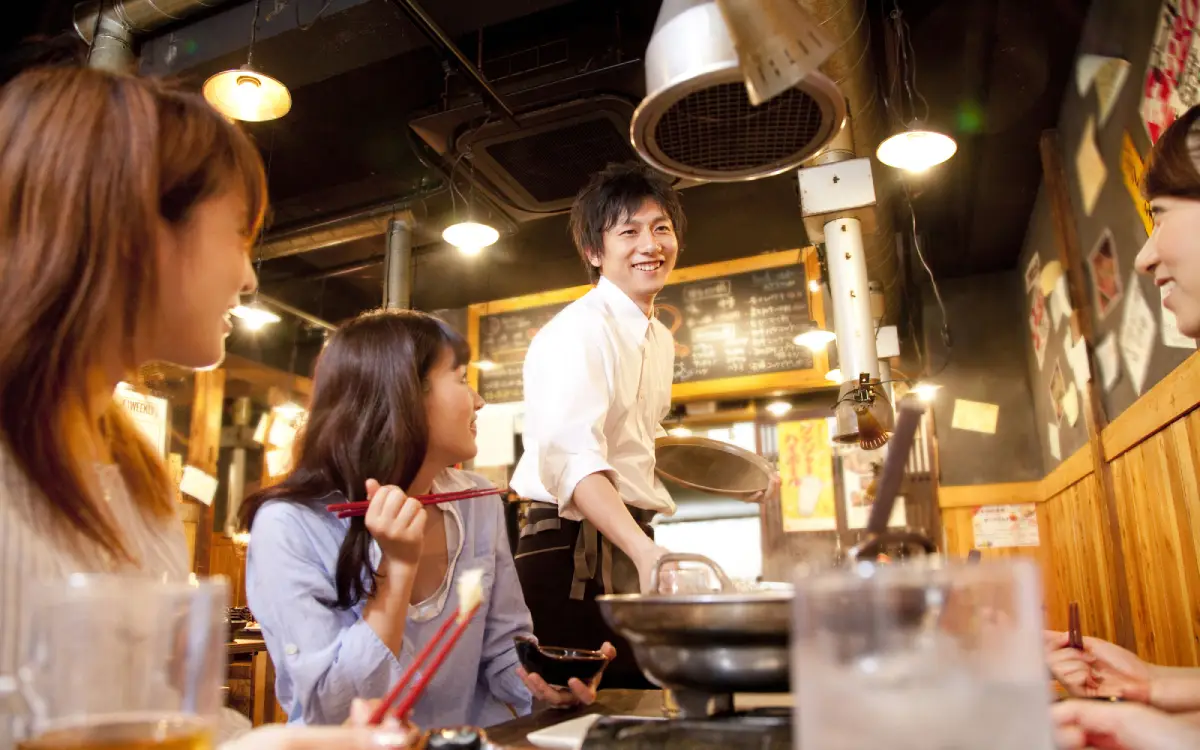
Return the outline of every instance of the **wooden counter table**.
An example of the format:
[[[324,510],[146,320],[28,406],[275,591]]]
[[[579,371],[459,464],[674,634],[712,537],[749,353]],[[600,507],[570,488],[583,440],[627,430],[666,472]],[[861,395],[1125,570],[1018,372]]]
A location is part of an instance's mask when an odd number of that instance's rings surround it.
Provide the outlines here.
[[[489,740],[494,744],[507,749],[520,750],[537,747],[526,741],[527,734],[577,717],[590,714],[655,717],[662,717],[662,691],[616,690],[602,690],[598,693],[596,702],[590,706],[569,710],[536,707],[531,715],[520,718],[486,729]]]

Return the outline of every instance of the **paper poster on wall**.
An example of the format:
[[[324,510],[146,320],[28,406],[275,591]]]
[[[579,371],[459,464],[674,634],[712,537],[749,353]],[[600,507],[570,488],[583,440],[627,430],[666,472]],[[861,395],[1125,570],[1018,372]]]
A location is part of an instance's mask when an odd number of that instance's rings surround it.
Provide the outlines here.
[[[1087,267],[1092,280],[1093,304],[1099,317],[1103,320],[1116,307],[1122,296],[1123,292],[1115,244],[1111,231],[1105,228],[1087,258]]]
[[[997,404],[979,402],[963,399],[956,399],[952,419],[952,428],[986,434],[995,434],[997,427],[999,407]]]
[[[1119,336],[1119,342],[1125,367],[1129,374],[1136,393],[1141,394],[1146,378],[1155,338],[1156,328],[1155,318],[1146,300],[1134,270],[1130,280]]]
[[[1097,96],[1099,111],[1099,120],[1102,127],[1106,123],[1126,79],[1130,65],[1128,61],[1119,58],[1085,54],[1079,57],[1076,63],[1076,84],[1080,96],[1085,96],[1088,90],[1094,86]]]
[[[1027,264],[1025,272],[1025,281],[1027,292],[1031,292],[1038,286],[1042,272],[1040,260],[1040,256],[1035,251]]]
[[[1085,215],[1091,216],[1107,177],[1107,169],[1096,143],[1095,121],[1093,117],[1089,117],[1083,129],[1080,144],[1075,156],[1076,175],[1079,183]]]
[[[1044,296],[1050,296],[1064,275],[1062,266],[1060,261],[1056,260],[1052,260],[1043,266],[1040,276],[1040,287],[1041,291]]]
[[[1077,342],[1072,342],[1072,333],[1068,328],[1065,333],[1063,343],[1067,361],[1076,388],[1081,394],[1085,391],[1087,384],[1091,377],[1091,369],[1087,354],[1086,342],[1081,336]]]
[[[123,382],[115,391],[114,398],[123,406],[138,429],[162,457],[166,456],[168,444],[168,424],[169,420],[168,403],[165,399],[140,393]]]
[[[1141,156],[1138,152],[1129,133],[1124,131],[1122,141],[1121,162],[1122,180],[1131,197],[1138,215],[1141,220],[1147,237],[1153,232],[1153,220],[1149,213],[1148,206],[1141,192],[1141,187],[1144,170],[1144,163]]]
[[[974,546],[979,549],[988,549],[1039,546],[1039,538],[1036,505],[1031,503],[975,507],[973,518]]]
[[[184,468],[180,484],[180,491],[206,505],[212,505],[218,486],[218,480],[214,477],[199,469],[189,465]]]
[[[1061,455],[1060,432],[1057,424],[1047,424],[1047,446],[1052,457],[1056,460],[1061,460]]]
[[[784,532],[836,530],[837,526],[833,477],[833,452],[827,419],[782,422],[777,426],[782,522]]]
[[[1095,350],[1096,358],[1099,369],[1104,390],[1110,392],[1120,377],[1120,365],[1116,334],[1110,333],[1097,346]]]
[[[875,475],[876,468],[886,459],[887,446],[876,450],[870,451],[855,447],[842,454],[842,475],[846,509],[847,527],[851,529],[865,528],[873,505],[873,498],[869,490]],[[906,526],[906,511],[903,497],[898,496],[888,522],[889,527]]]
[[[1067,289],[1066,280],[1066,276],[1060,276],[1057,280],[1053,290],[1049,297],[1050,303],[1051,313],[1050,317],[1054,324],[1069,322],[1072,310]]]
[[[1074,382],[1068,384],[1062,400],[1063,413],[1069,425],[1074,426],[1078,420],[1080,407],[1079,393]]]
[[[1031,337],[1037,363],[1040,371],[1044,363],[1046,349],[1051,331],[1050,321],[1044,297],[1039,293],[1035,292],[1031,298],[1031,306],[1029,318]]]
[[[1197,341],[1185,335],[1179,330],[1175,314],[1162,304],[1168,293],[1167,286],[1159,287],[1160,299],[1160,307],[1162,315],[1162,340],[1166,346],[1175,348],[1192,349],[1197,349]]]
[[[1151,45],[1141,96],[1141,117],[1152,144],[1157,142],[1163,132],[1174,120],[1200,101],[1200,41],[1196,28],[1200,12],[1200,5],[1194,0],[1164,0],[1160,10],[1157,29]]]
[[[1049,389],[1052,411],[1055,416],[1055,423],[1061,422],[1063,414],[1063,398],[1066,392],[1066,386],[1064,378],[1062,374],[1060,363],[1056,361],[1052,375],[1049,382]]]

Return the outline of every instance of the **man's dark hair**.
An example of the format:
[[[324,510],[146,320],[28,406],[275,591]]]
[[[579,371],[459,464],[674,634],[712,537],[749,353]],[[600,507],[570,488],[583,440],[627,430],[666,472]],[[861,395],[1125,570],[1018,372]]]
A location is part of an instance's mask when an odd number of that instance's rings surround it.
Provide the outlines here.
[[[605,232],[635,214],[646,199],[652,199],[660,205],[672,224],[681,249],[686,222],[678,194],[665,178],[645,165],[638,163],[611,164],[593,177],[577,196],[572,206],[570,217],[570,230],[578,252],[588,272],[590,281],[594,284],[599,280],[600,270],[591,264],[591,258],[604,255],[603,237]]]

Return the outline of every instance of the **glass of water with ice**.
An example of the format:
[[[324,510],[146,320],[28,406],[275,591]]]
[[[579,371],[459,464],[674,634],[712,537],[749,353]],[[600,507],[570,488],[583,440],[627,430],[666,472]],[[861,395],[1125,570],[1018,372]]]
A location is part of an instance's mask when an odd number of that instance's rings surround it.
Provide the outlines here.
[[[924,558],[904,565],[878,566],[863,562],[852,567],[811,575],[797,574],[793,617],[792,676],[796,715],[793,737],[795,750],[851,750],[882,746],[894,750],[1052,750],[1053,740],[1042,639],[1042,606],[1038,567],[1030,560],[1012,559],[965,565]]]

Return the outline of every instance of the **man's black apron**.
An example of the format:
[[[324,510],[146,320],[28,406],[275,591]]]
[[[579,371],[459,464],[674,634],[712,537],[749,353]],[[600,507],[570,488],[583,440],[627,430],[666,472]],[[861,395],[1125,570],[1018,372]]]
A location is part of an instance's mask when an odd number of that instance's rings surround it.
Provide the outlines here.
[[[560,518],[556,504],[533,502],[528,510],[526,523],[520,532],[515,561],[526,602],[532,614],[534,633],[543,645],[595,650],[605,641],[611,642],[619,654],[605,672],[602,681],[603,688],[655,689],[638,668],[629,644],[607,626],[595,600],[601,594],[640,593],[638,572],[632,560],[602,536],[589,521],[576,522]],[[626,506],[645,533],[653,539],[653,531],[649,524],[654,512]]]

